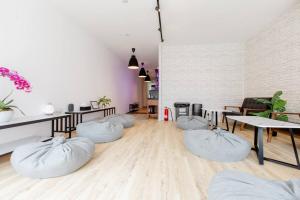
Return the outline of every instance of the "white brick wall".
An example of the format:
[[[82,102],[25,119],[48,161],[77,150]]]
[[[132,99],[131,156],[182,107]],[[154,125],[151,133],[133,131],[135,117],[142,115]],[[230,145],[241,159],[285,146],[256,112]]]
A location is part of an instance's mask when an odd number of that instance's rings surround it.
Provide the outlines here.
[[[211,107],[223,108],[224,105],[240,105],[244,95],[244,46],[240,44],[216,44],[214,45],[198,45],[178,46],[162,45],[160,49],[160,77],[161,85],[160,97],[161,99],[160,103],[162,109],[166,106],[173,108],[174,102],[181,101],[195,103],[202,103],[204,106]]]
[[[272,96],[273,93],[278,90],[283,90],[284,96],[288,101],[288,111],[296,111],[300,112],[300,3],[281,17],[259,34],[246,43],[246,57],[245,80],[245,96]]]
[[[283,90],[284,94],[284,98],[288,100],[287,111],[300,112],[300,2],[263,31],[244,44],[226,44],[177,46],[163,45],[160,48],[160,80],[161,84],[160,99],[160,112],[166,106],[173,108],[173,103],[177,101],[185,101],[193,103],[197,102],[205,105],[203,106],[221,108],[225,105],[239,105],[244,97],[272,96],[275,91],[279,90]]]

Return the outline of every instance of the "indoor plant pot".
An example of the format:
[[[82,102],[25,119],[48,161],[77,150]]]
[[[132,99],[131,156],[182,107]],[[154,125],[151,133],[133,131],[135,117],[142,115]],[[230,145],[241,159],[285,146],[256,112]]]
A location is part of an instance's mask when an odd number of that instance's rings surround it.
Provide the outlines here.
[[[13,116],[14,112],[12,109],[8,109],[10,110],[0,111],[0,123],[7,122],[11,120]]]

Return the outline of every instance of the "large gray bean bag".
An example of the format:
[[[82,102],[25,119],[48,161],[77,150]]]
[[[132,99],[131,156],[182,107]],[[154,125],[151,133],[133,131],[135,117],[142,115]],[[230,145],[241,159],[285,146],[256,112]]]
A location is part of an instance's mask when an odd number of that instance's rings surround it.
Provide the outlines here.
[[[75,171],[81,167],[85,164],[91,159],[93,154],[95,150],[95,146],[93,142],[86,138],[82,138],[78,137],[70,139],[65,140],[65,137],[55,137],[51,141],[43,142],[38,142],[25,145],[19,147],[15,149],[11,156],[11,163],[14,169],[20,174],[28,177],[35,178],[48,178],[61,176],[69,174]]]
[[[102,143],[111,142],[121,138],[123,135],[123,125],[119,123],[117,123],[106,121],[93,121],[89,122],[83,123],[77,125],[77,128],[76,126],[78,136],[83,137],[89,138],[91,140],[95,143]]]
[[[216,175],[213,179],[210,185],[208,193],[208,200],[300,200],[300,179],[287,181],[273,181],[261,179],[247,174],[235,171],[225,171]]]
[[[120,123],[122,124],[124,128],[129,128],[133,126],[134,126],[134,122],[135,120],[133,116],[132,115],[124,114],[113,114],[115,115],[110,115],[104,118],[104,120],[115,123]]]
[[[223,130],[218,129],[213,131],[209,130],[190,130],[184,131],[184,143],[187,149],[197,156],[211,160],[225,162],[230,162],[241,161],[247,157],[251,150],[251,146],[249,142],[242,138],[238,136]]]
[[[202,118],[203,117],[195,116],[179,116],[176,123],[177,128],[179,128],[185,130],[193,130],[208,129],[208,121]]]

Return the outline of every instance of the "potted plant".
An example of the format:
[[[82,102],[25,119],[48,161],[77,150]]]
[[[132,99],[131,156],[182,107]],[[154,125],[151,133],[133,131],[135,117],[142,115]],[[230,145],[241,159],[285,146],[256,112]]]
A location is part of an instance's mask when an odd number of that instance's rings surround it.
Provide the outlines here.
[[[286,107],[287,101],[280,98],[283,93],[282,91],[277,91],[273,96],[271,100],[270,101],[265,99],[257,99],[257,102],[262,103],[267,105],[269,109],[263,112],[253,113],[251,114],[258,116],[266,118],[270,118],[273,111],[274,112],[282,112],[286,111]],[[288,116],[283,114],[276,116],[276,120],[284,121],[288,121]]]
[[[101,98],[97,101],[98,105],[100,105],[105,108],[106,106],[111,105],[109,104],[113,101],[111,99],[106,97],[107,96],[105,96]]]
[[[14,84],[17,90],[22,90],[26,92],[31,92],[31,87],[30,83],[16,72],[14,71],[9,70],[9,69],[4,67],[0,67],[0,77],[9,78]],[[2,122],[6,122],[10,120],[13,116],[14,110],[15,109],[19,110],[24,116],[24,112],[14,105],[12,105],[13,101],[13,99],[11,99],[9,100],[10,95],[11,97],[12,92],[4,98],[2,99],[0,99],[0,123]]]

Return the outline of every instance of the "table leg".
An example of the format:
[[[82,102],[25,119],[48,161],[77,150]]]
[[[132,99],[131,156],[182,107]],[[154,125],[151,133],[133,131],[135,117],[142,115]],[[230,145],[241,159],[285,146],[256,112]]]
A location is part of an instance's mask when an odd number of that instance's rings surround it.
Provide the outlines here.
[[[259,164],[262,165],[264,164],[264,154],[263,139],[263,128],[259,127],[258,128],[258,154]]]
[[[84,115],[80,114],[80,123],[84,122],[83,121],[83,118],[82,120],[83,116]]]
[[[76,127],[75,123],[75,119],[76,115],[74,114],[73,113],[71,117],[72,119],[72,125],[71,126],[75,128]]]
[[[257,142],[258,133],[258,129],[259,128],[255,127],[254,140],[254,149],[257,153],[258,149]]]
[[[229,127],[228,120],[226,115],[225,113],[225,117],[226,127],[227,129],[225,130],[229,131]]]
[[[70,116],[72,115],[68,116],[69,120],[68,122],[69,128],[68,133],[69,131],[69,138],[71,138],[72,129],[72,125],[71,120],[72,120],[72,116]]]
[[[237,121],[235,119],[233,126],[232,133],[234,133]],[[226,119],[227,119],[227,118],[226,117]],[[228,127],[228,124],[227,125]],[[228,129],[229,131],[229,128]]]
[[[218,113],[219,112],[215,111],[215,121],[216,119],[215,125],[217,129],[218,126]]]
[[[51,123],[51,137],[54,137],[54,120],[52,120]]]
[[[78,123],[79,118],[79,114],[77,112],[76,114],[76,126],[77,126],[79,122]]]
[[[294,138],[294,133],[292,129],[289,129],[290,134],[292,142],[294,152],[298,168],[300,169],[300,165],[299,158],[298,154],[297,149]]]
[[[64,117],[64,133],[68,133],[68,117],[66,117],[68,116]]]
[[[207,111],[205,109],[204,114],[204,120],[206,117]]]

